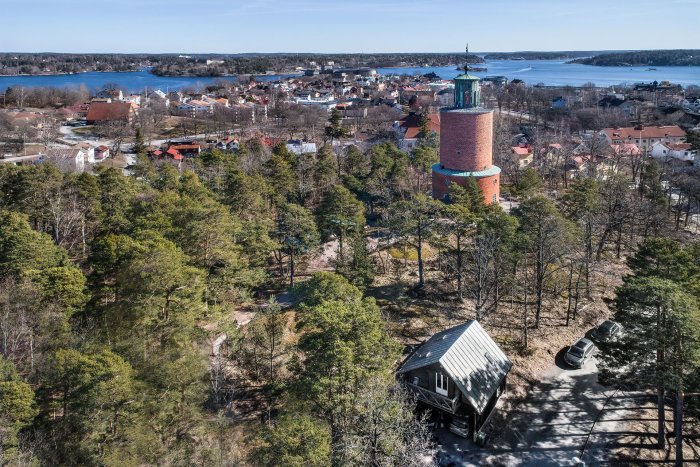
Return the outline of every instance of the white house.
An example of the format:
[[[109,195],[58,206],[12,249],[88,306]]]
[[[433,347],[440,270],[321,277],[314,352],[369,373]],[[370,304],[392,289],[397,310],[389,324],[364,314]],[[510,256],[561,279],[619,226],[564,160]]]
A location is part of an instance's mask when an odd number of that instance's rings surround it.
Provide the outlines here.
[[[129,102],[137,105],[141,105],[141,96],[136,94],[132,94],[128,96],[126,96],[122,99],[126,102]]]
[[[312,143],[306,142],[299,140],[290,140],[286,146],[289,152],[299,155],[307,153],[315,154],[317,152],[317,148],[316,143]]]
[[[81,148],[75,147],[70,149],[56,148],[50,148],[41,160],[53,162],[61,171],[66,172],[80,173],[84,172],[87,157],[86,152]]]
[[[193,115],[211,113],[213,109],[213,105],[209,103],[200,100],[192,99],[185,103],[178,105],[177,109],[189,112]]]
[[[691,149],[691,145],[687,143],[681,143],[673,144],[658,142],[652,145],[651,156],[657,159],[661,159],[674,158],[683,161],[694,162],[696,158],[697,152]]]
[[[95,163],[95,148],[90,145],[90,144],[86,142],[75,144],[74,149],[78,149],[82,150],[85,155],[85,162],[91,163]]]

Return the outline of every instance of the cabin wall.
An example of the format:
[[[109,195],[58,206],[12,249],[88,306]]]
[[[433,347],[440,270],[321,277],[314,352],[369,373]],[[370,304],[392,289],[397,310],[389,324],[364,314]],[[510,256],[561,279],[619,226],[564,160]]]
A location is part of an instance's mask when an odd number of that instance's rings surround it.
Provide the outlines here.
[[[419,368],[406,373],[405,376],[405,381],[413,384],[414,377],[418,377],[420,381],[418,385],[431,391],[436,393],[436,373],[441,372],[449,378],[448,387],[448,397],[451,398],[455,397],[459,392],[460,396],[460,401],[467,403],[464,397],[458,389],[454,382],[441,367],[439,364],[436,364]]]

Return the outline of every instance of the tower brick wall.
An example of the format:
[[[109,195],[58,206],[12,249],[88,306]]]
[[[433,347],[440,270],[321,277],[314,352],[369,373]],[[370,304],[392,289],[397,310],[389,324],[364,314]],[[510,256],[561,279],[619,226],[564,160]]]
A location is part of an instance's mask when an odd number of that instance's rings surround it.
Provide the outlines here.
[[[465,187],[468,181],[468,177],[462,176],[451,176],[433,170],[432,177],[432,183],[433,197],[436,199],[443,199],[448,193],[450,184],[455,183],[461,186]],[[478,184],[483,194],[485,203],[490,204],[494,202],[494,194],[496,202],[500,196],[500,172],[499,174],[482,177],[475,177]]]
[[[441,112],[440,119],[441,130],[440,135],[440,163],[446,168],[459,171],[474,172],[486,170],[492,166],[493,111],[482,109],[451,109]]]

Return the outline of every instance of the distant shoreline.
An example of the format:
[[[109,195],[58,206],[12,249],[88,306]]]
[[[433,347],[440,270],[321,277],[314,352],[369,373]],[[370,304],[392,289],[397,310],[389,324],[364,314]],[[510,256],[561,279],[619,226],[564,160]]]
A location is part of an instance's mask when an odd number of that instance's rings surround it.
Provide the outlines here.
[[[133,70],[121,71],[105,70],[101,71],[95,70],[84,70],[86,71],[72,72],[50,73],[42,73],[30,74],[26,73],[10,74],[0,74],[0,77],[31,77],[36,76],[36,77],[59,76],[71,76],[78,75],[86,73],[131,73],[143,71],[144,70]]]

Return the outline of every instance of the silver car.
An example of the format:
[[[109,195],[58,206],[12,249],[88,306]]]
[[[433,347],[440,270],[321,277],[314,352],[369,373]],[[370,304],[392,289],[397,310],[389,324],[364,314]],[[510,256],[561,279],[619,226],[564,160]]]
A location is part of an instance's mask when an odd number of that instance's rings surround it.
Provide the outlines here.
[[[596,327],[591,336],[594,339],[599,342],[606,342],[615,339],[618,335],[622,329],[622,327],[620,324],[610,320],[607,320],[602,323]]]
[[[582,338],[569,347],[564,357],[566,363],[575,368],[581,368],[585,362],[593,353],[595,347],[593,342],[590,339]]]

